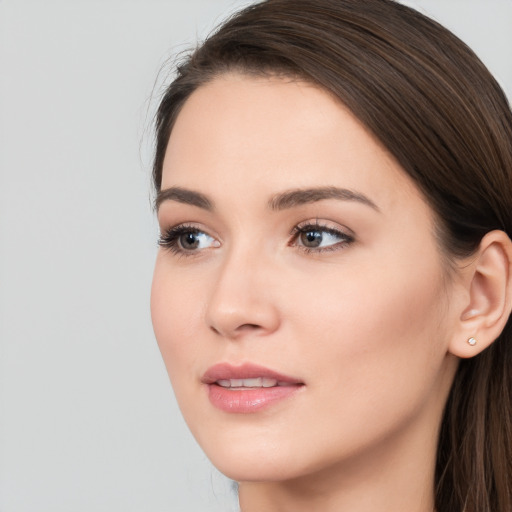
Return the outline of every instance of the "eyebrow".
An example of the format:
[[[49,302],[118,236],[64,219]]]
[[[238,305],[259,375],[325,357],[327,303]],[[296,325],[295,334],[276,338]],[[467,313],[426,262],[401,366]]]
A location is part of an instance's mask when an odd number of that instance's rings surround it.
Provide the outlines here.
[[[273,210],[280,210],[292,208],[297,206],[316,202],[328,199],[333,199],[358,202],[370,207],[379,212],[380,210],[377,205],[364,194],[348,189],[330,186],[328,187],[323,187],[303,189],[295,189],[281,193],[273,197],[269,202],[269,207]]]
[[[283,210],[306,204],[317,202],[322,200],[333,199],[358,202],[370,207],[376,211],[380,211],[377,205],[364,194],[348,189],[330,186],[328,187],[323,187],[300,189],[295,189],[277,194],[269,200],[268,205],[270,209],[276,211]],[[210,211],[214,210],[214,205],[207,196],[202,193],[179,187],[171,187],[159,191],[155,200],[155,207],[157,212],[162,202],[170,200],[198,207]]]
[[[177,202],[194,206],[210,211],[213,210],[213,205],[206,195],[195,191],[178,187],[173,187],[158,191],[155,201],[155,208],[157,212],[161,204],[165,201],[171,200]]]

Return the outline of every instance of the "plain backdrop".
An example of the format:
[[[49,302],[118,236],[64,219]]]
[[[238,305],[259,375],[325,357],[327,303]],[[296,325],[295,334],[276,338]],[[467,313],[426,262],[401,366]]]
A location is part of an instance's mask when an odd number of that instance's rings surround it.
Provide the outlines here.
[[[229,13],[250,2],[231,0],[0,0],[0,512],[229,512],[237,509],[231,484],[211,467],[181,420],[153,335],[149,312],[149,291],[158,233],[150,205],[151,117],[167,72],[160,69],[171,55],[192,46]],[[409,2],[444,23],[474,48],[512,98],[512,0],[426,0]]]

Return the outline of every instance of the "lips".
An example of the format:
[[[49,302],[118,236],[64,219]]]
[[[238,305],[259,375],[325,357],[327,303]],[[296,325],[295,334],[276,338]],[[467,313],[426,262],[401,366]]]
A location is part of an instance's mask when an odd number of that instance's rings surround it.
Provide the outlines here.
[[[215,407],[223,411],[233,413],[250,413],[259,411],[287,398],[291,398],[297,391],[303,387],[304,383],[295,378],[281,374],[261,366],[250,364],[238,366],[222,363],[209,368],[203,376],[202,381],[207,387],[210,401]]]

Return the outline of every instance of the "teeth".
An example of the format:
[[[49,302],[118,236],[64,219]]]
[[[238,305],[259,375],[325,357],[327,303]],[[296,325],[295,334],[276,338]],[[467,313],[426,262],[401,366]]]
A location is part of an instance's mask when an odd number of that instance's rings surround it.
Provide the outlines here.
[[[267,378],[263,378],[262,381],[262,386],[265,387],[272,387],[279,383],[274,379]]]
[[[248,379],[239,379],[219,380],[216,382],[219,386],[227,388],[259,388],[263,387],[265,388],[272,387],[278,385],[277,380],[268,378],[250,378]],[[279,385],[283,385],[285,383],[279,383]]]

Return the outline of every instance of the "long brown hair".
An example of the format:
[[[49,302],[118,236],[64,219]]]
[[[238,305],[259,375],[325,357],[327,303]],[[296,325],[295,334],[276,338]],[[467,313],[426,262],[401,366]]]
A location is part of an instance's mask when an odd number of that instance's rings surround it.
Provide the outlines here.
[[[243,9],[226,22],[178,66],[176,77],[164,94],[156,118],[156,147],[153,175],[155,189],[160,190],[163,159],[173,125],[182,106],[193,91],[216,76],[230,71],[297,77],[319,85],[338,97],[373,133],[390,152],[421,189],[437,216],[437,230],[440,244],[448,260],[469,255],[475,250],[484,234],[497,228],[512,235],[512,115],[506,97],[487,69],[469,48],[445,28],[414,10],[390,0],[268,0]],[[437,512],[512,512],[512,327],[510,319],[501,336],[486,350],[476,357],[461,361],[444,413],[438,445],[435,498]]]

